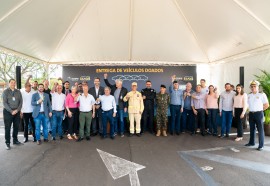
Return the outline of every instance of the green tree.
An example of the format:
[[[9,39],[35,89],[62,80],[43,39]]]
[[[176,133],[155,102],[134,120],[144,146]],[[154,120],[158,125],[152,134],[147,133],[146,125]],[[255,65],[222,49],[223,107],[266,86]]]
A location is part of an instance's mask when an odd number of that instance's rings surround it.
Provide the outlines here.
[[[40,82],[48,77],[48,73],[46,66],[46,64],[25,58],[20,57],[12,54],[1,51],[0,52],[0,82],[6,82],[6,83],[12,78],[16,78],[16,66],[21,66],[22,83],[24,83],[29,75],[32,75],[33,79],[33,80],[37,80]],[[58,69],[59,65],[50,65],[49,71],[52,72]]]

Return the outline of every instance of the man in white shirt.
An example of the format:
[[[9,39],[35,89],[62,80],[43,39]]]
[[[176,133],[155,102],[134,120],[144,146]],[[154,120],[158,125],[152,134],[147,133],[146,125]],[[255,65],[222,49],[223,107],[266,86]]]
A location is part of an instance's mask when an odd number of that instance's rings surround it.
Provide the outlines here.
[[[260,93],[259,91],[259,87],[260,83],[257,81],[254,81],[254,80],[250,83],[250,87],[252,92],[248,95],[249,115],[250,134],[250,138],[249,143],[244,146],[254,146],[255,144],[256,129],[255,126],[257,127],[259,140],[259,145],[257,149],[258,151],[262,151],[264,146],[264,126],[263,121],[264,115],[263,111],[267,109],[269,106],[269,102],[265,93]]]
[[[225,86],[225,91],[223,91],[220,95],[219,107],[220,113],[221,118],[222,116],[222,120],[221,133],[220,138],[224,138],[225,137],[224,135],[226,132],[226,137],[229,137],[229,135],[232,123],[233,113],[233,105],[235,93],[234,91],[231,91],[231,85],[230,83],[226,83]]]
[[[107,134],[107,123],[109,119],[110,125],[110,138],[113,139],[114,139],[114,117],[116,117],[117,110],[116,109],[116,104],[114,96],[110,95],[111,90],[109,87],[105,87],[104,89],[105,95],[103,95],[98,98],[97,99],[97,103],[101,102],[102,114],[103,133],[103,138],[106,138]]]
[[[79,119],[80,125],[79,130],[80,136],[77,141],[78,142],[82,141],[84,137],[84,134],[86,134],[86,140],[89,141],[90,139],[90,130],[92,118],[96,117],[95,116],[95,105],[96,101],[95,101],[93,96],[92,95],[88,93],[88,86],[86,83],[83,87],[83,93],[75,98],[75,102],[76,101],[80,102],[80,108],[79,106],[80,114]],[[86,131],[84,131],[84,127],[86,127]],[[92,112],[93,110],[93,114]]]
[[[66,95],[62,93],[62,86],[55,83],[54,86],[51,91],[52,101],[52,135],[54,142],[56,139],[56,129],[57,129],[60,139],[63,139],[62,123],[64,115],[65,103]]]
[[[33,131],[33,136],[34,140],[32,141],[36,142],[35,133],[35,124],[32,116],[33,108],[31,104],[32,96],[35,92],[31,90],[31,85],[30,83],[26,83],[25,85],[25,89],[21,89],[22,99],[23,97],[23,102],[21,112],[21,117],[23,118],[24,122],[24,143],[28,142],[28,125],[31,124]]]

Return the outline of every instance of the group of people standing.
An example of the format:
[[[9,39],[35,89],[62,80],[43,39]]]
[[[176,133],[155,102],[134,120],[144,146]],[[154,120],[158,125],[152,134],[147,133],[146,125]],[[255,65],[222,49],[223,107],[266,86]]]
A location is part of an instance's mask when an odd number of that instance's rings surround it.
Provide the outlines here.
[[[131,137],[136,134],[139,138],[146,130],[157,136],[167,136],[167,130],[172,135],[180,135],[180,133],[190,132],[192,136],[200,132],[202,136],[209,134],[222,138],[229,137],[233,116],[237,124],[237,137],[234,141],[239,141],[243,139],[243,119],[249,107],[250,141],[246,146],[251,146],[255,145],[255,127],[256,125],[259,133],[259,145],[258,150],[262,150],[264,143],[263,118],[263,111],[270,106],[265,94],[259,92],[259,82],[253,81],[250,83],[251,93],[247,95],[240,84],[236,86],[236,90],[232,90],[232,85],[228,83],[225,84],[225,90],[219,94],[218,90],[215,86],[211,85],[207,87],[204,79],[200,79],[200,83],[196,87],[194,92],[192,89],[192,84],[188,82],[185,90],[180,89],[175,75],[171,77],[172,82],[167,93],[166,86],[162,84],[158,93],[152,88],[151,80],[146,81],[146,88],[142,89],[141,92],[137,91],[137,82],[132,82],[130,93],[122,84],[122,79],[115,80],[115,84],[111,84],[108,79],[108,74],[104,74],[104,81],[107,87],[101,87],[99,78],[94,78],[94,86],[89,88],[87,82],[77,83],[70,88],[70,83],[67,81],[62,84],[54,83],[52,90],[48,88],[49,83],[46,79],[43,84],[34,83],[32,88],[28,78],[24,89],[20,90],[15,88],[15,79],[9,80],[9,87],[3,93],[5,133],[6,145],[6,149],[10,150],[10,130],[13,122],[13,145],[20,145],[17,136],[20,117],[24,119],[24,143],[28,142],[28,125],[32,125],[34,142],[41,144],[40,130],[42,125],[44,142],[48,142],[48,131],[51,131],[52,141],[56,140],[56,133],[61,140],[66,130],[68,140],[75,139],[78,143],[84,139],[90,141],[90,133],[94,136],[98,134],[103,138],[107,138],[107,123],[110,123],[110,138],[114,139],[117,134],[124,138],[125,128],[124,114],[128,112],[129,124],[129,136]],[[222,121],[220,135],[218,135],[217,119],[218,113],[221,117]],[[170,109],[170,114],[169,130],[167,129],[168,117],[168,109]],[[156,107],[156,132],[154,125],[154,115]],[[92,126],[92,134],[90,129]]]

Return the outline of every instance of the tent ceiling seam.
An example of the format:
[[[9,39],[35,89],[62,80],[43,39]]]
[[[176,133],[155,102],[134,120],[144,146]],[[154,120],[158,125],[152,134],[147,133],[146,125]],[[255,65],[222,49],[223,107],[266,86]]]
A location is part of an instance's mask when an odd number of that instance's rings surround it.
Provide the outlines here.
[[[25,0],[23,1],[16,6],[3,16],[0,20],[0,22],[4,21],[4,20],[10,16],[10,15],[14,13],[21,8],[28,2],[32,0]]]
[[[206,51],[199,41],[197,36],[188,20],[184,14],[181,8],[179,2],[178,4],[177,0],[173,0],[174,3],[177,8],[179,14],[183,17],[185,22],[189,29],[195,39],[197,43],[197,44],[202,51],[206,57],[208,61],[209,64],[210,62],[210,60],[208,55]]]
[[[48,62],[37,58],[29,55],[25,54],[22,53],[8,48],[1,46],[0,45],[0,50],[4,51],[5,52],[15,54],[13,55],[24,57],[29,59],[32,60],[36,61],[40,63],[49,64]]]
[[[258,22],[269,31],[270,31],[270,27],[263,21],[259,18],[250,10],[243,4],[240,2],[238,1],[240,0],[232,0],[242,9],[250,16]]]
[[[51,60],[58,51],[61,46],[63,42],[66,38],[72,29],[73,27],[76,23],[79,18],[84,10],[88,5],[91,0],[87,0],[85,4],[83,6],[79,11],[71,23],[66,31],[63,36],[58,43],[57,46],[51,56],[48,61],[50,62]]]
[[[228,59],[233,58],[237,58],[237,57],[241,58],[241,56],[239,55],[247,56],[245,55],[249,53],[251,55],[252,52],[258,52],[268,48],[270,49],[270,43],[262,46],[247,50],[243,52],[242,52],[229,56],[215,60],[214,60],[209,64],[218,62]]]

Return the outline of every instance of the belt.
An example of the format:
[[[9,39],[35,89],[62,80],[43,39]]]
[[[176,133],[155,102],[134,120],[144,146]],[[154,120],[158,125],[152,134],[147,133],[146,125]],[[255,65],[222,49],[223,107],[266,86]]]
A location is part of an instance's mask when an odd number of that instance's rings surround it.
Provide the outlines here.
[[[59,111],[55,110],[52,111],[57,112],[63,112],[64,110]]]
[[[257,113],[264,112],[262,111],[256,111],[252,112],[254,111],[249,111],[249,113],[253,113],[252,114]]]
[[[108,110],[103,110],[104,112],[108,112],[114,110],[112,109]]]

